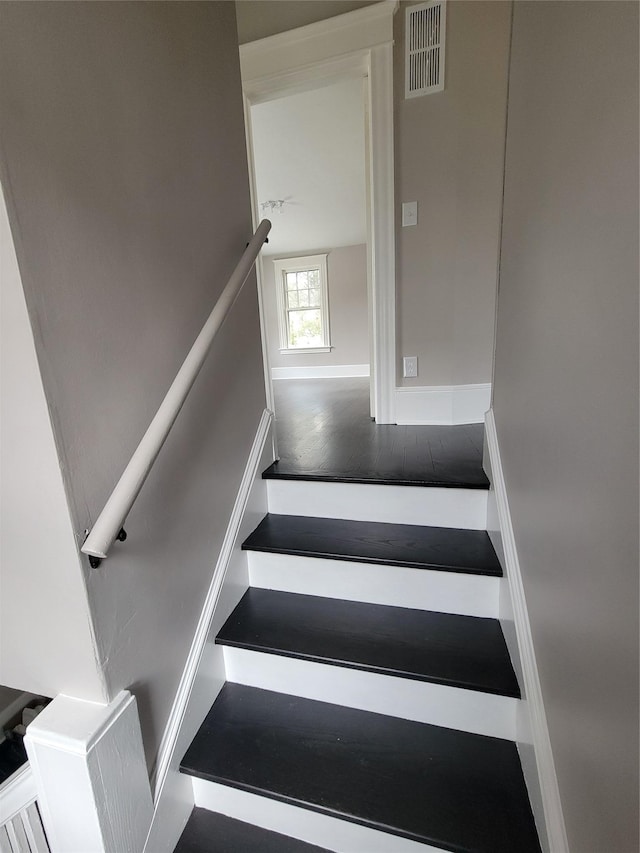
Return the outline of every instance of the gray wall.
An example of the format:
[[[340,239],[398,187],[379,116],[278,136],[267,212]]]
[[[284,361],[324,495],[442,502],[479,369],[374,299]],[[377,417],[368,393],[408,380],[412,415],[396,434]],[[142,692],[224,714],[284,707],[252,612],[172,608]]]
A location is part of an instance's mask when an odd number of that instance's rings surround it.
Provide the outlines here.
[[[279,332],[273,258],[264,258],[263,301],[271,367],[291,367],[320,366],[369,363],[367,300],[367,262],[365,245],[335,248],[328,253],[327,262],[330,331],[332,349],[330,353],[312,354],[280,354]]]
[[[576,853],[633,853],[639,849],[638,832],[638,6],[633,3],[599,2],[515,3],[509,102],[503,242],[497,322],[494,404],[498,435],[570,847]]]
[[[34,336],[78,541],[97,515],[150,420],[250,236],[251,223],[234,3],[67,3],[2,3],[1,40],[2,174]],[[147,755],[152,759],[165,724],[264,403],[264,390],[254,276],[233,311],[128,521],[129,537],[96,572],[83,565],[100,660],[110,695],[126,686],[139,697]]]
[[[503,168],[508,56],[511,4],[502,0],[457,0],[448,4],[446,83],[445,92],[404,100],[404,24],[406,7],[415,4],[402,2],[394,20],[395,136],[397,245],[397,385],[412,386],[484,383],[491,381]],[[364,4],[332,2],[272,2],[241,0],[238,4],[240,41],[244,42],[332,16]],[[419,221],[417,227],[400,228],[402,201],[419,201]],[[403,355],[418,355],[419,375],[414,380],[400,377]]]
[[[404,28],[406,7],[414,4],[402,2],[394,22],[395,147],[397,218],[397,336],[398,370],[403,356],[418,355],[419,373],[417,379],[397,379],[402,386],[451,385],[489,382],[491,378],[503,167],[509,35],[511,3],[457,0],[447,4],[446,78],[444,92],[404,100]],[[418,226],[401,228],[400,204],[404,201],[418,201]]]
[[[80,563],[35,348],[3,195],[0,199],[0,363],[1,372],[0,431],[0,682],[19,690],[52,696],[60,692],[90,701],[105,701],[107,692],[97,654],[82,567]]]

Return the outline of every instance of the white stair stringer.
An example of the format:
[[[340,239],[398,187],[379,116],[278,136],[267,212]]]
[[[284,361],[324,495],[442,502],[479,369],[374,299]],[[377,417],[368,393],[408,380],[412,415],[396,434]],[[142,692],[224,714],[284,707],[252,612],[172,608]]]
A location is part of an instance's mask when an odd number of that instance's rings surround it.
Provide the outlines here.
[[[377,604],[489,618],[499,618],[500,577],[436,570],[265,552],[248,551],[250,586],[281,591]]]
[[[516,719],[518,699],[489,693],[325,663],[227,646],[223,650],[228,681],[263,689],[424,723],[510,740],[516,740]]]
[[[228,786],[192,777],[195,805],[276,832],[340,853],[442,853],[441,849],[406,838],[308,809]]]
[[[480,489],[352,483],[267,479],[269,513],[354,520],[481,530],[486,530],[488,490]]]

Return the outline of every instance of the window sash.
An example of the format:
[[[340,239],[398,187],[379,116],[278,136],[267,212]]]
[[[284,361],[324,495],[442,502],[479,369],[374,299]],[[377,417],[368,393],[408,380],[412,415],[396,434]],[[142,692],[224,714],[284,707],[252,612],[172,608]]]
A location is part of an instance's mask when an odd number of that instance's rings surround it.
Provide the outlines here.
[[[322,311],[320,307],[313,308],[291,309],[287,311],[287,322],[288,332],[287,343],[289,349],[298,349],[300,350],[324,346],[323,323]],[[301,340],[305,337],[303,324],[313,323],[314,319],[316,320],[317,330],[313,336],[307,332],[307,343],[297,343],[297,340]]]
[[[326,254],[292,259],[279,259],[274,261],[278,307],[278,315],[280,334],[280,348],[282,352],[328,351],[330,347],[326,265]],[[307,324],[305,345],[305,319]]]

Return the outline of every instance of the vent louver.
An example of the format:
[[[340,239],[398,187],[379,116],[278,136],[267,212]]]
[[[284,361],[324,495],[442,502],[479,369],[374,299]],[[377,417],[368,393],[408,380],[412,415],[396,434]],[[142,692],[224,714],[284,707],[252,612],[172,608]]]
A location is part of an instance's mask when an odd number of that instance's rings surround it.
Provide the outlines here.
[[[434,0],[434,1],[407,8],[406,12],[405,45],[405,97],[410,98],[444,90],[446,0]]]

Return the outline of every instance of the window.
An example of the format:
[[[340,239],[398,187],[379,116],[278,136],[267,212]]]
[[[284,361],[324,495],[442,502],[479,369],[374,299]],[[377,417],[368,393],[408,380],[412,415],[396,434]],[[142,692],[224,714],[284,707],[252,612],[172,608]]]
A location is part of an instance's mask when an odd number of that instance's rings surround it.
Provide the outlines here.
[[[280,349],[282,353],[303,351],[313,353],[330,351],[327,285],[327,254],[318,255],[274,261],[280,334]]]

